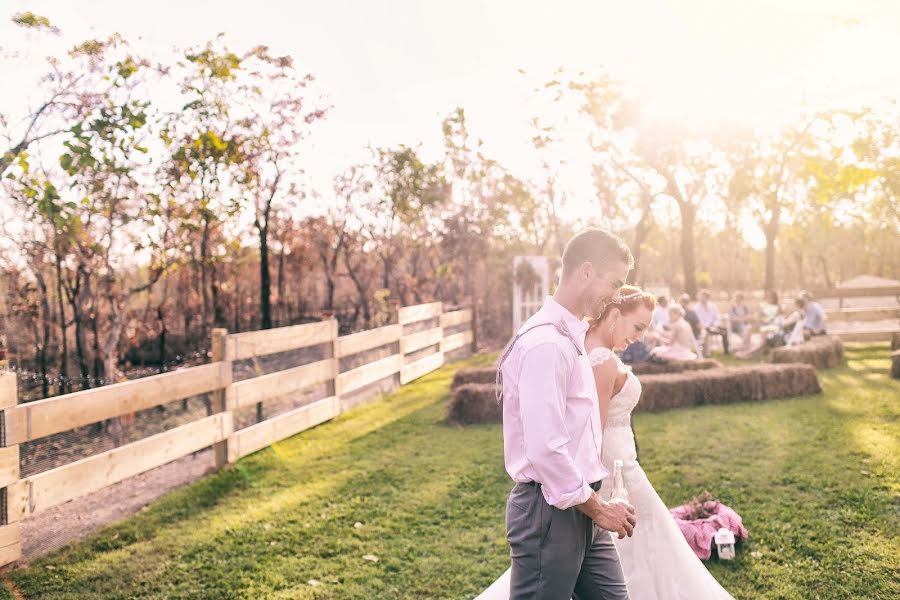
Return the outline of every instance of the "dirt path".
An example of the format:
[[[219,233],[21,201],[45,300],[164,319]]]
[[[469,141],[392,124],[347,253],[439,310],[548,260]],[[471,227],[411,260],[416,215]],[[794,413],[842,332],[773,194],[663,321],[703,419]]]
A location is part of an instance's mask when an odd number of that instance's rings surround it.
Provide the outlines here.
[[[18,565],[26,564],[31,560],[74,541],[82,539],[101,528],[138,512],[167,493],[196,480],[213,471],[215,466],[213,453],[209,448],[195,454],[187,456],[137,476],[125,480],[96,492],[36,514],[22,522],[22,559]]]

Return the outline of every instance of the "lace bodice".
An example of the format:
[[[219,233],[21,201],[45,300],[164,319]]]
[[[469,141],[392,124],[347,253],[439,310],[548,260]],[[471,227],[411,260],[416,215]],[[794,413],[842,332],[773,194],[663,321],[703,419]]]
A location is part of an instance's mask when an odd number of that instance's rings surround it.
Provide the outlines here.
[[[604,363],[609,360],[616,360],[620,372],[627,372],[626,380],[620,391],[611,398],[608,410],[608,416],[607,427],[630,427],[630,417],[633,410],[639,401],[641,393],[641,385],[636,375],[608,348],[599,347],[592,349],[588,357],[592,367]]]

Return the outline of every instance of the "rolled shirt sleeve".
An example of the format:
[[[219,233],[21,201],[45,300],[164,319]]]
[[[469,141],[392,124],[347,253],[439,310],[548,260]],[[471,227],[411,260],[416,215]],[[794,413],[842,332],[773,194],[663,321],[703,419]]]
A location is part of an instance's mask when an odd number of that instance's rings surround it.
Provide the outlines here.
[[[519,389],[521,420],[523,428],[526,458],[539,476],[543,495],[547,503],[560,509],[564,509],[586,502],[592,494],[592,489],[575,464],[567,449],[570,436],[565,423],[568,376],[573,367],[557,344],[547,341],[527,350],[520,361]]]

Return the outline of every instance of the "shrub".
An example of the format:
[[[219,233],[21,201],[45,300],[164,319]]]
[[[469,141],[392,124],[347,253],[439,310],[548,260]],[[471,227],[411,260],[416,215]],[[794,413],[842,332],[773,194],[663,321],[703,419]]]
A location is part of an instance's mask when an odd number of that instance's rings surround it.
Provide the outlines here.
[[[896,379],[900,379],[900,349],[893,351],[891,357],[891,376]]]

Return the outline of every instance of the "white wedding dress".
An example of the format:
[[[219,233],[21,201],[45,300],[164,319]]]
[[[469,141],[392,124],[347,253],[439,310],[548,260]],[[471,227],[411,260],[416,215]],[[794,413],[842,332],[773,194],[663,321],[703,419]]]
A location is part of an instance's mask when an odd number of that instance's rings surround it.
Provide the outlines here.
[[[612,475],[614,460],[622,460],[624,481],[631,503],[635,509],[637,525],[631,538],[615,539],[631,600],[707,600],[732,599],[731,595],[715,580],[688,544],[671,514],[654,489],[637,460],[634,435],[630,425],[631,415],[641,396],[641,385],[637,377],[607,348],[595,348],[588,355],[592,366],[611,360],[618,361],[619,370],[627,372],[625,384],[610,401],[606,426],[603,432],[601,461]],[[600,494],[607,500],[612,487],[611,476],[605,480]]]
[[[638,402],[641,394],[641,386],[637,377],[608,348],[595,348],[588,355],[592,366],[611,360],[617,360],[620,371],[627,371],[626,382],[610,402],[606,427],[603,432],[602,462],[611,475],[614,460],[622,460],[624,481],[636,514],[637,524],[632,537],[620,540],[614,535],[631,600],[724,600],[733,598],[714,578],[686,542],[673,517],[652,486],[637,460],[634,436],[630,424],[631,413]],[[510,571],[508,570],[488,588],[478,596],[476,600],[508,600]],[[604,481],[600,492],[607,501],[612,485],[611,476]]]

